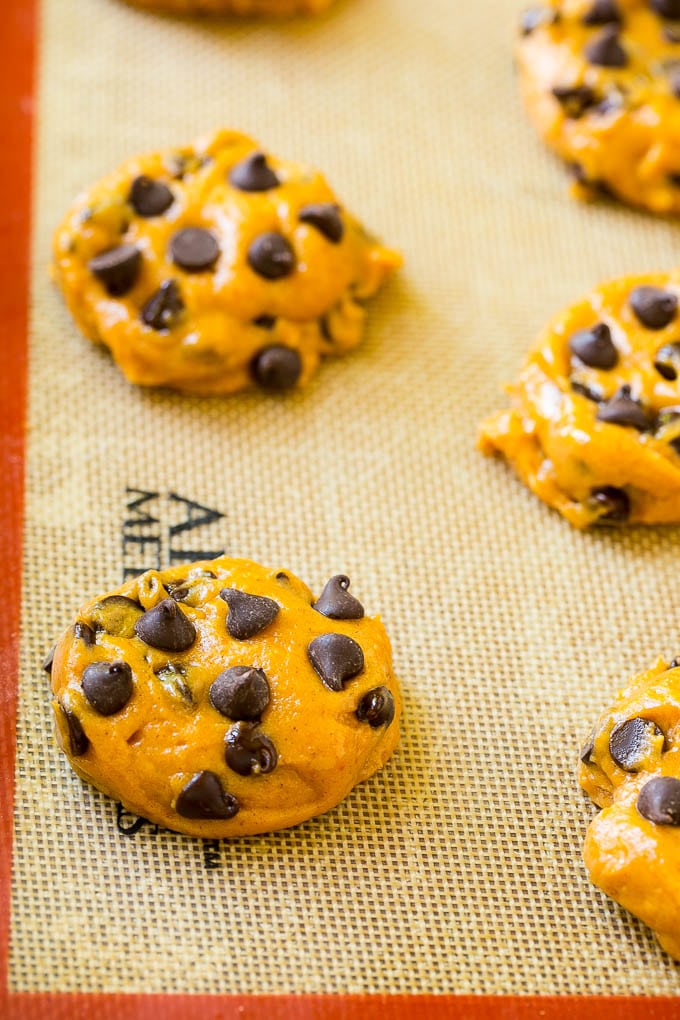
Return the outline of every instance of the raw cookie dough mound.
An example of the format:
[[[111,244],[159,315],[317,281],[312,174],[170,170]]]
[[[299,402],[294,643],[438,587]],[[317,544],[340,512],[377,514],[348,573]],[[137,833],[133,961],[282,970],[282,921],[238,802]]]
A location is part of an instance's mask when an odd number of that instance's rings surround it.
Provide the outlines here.
[[[130,382],[150,386],[160,385],[198,394],[225,394],[255,385],[272,392],[306,384],[323,355],[343,354],[361,342],[365,316],[363,305],[400,261],[398,254],[379,245],[339,203],[321,174],[307,167],[273,158],[243,134],[223,130],[183,150],[145,155],[131,160],[79,198],[54,237],[54,271],[72,315],[88,338],[106,345]]]
[[[680,0],[554,0],[526,11],[521,20],[521,32],[517,50],[522,89],[527,109],[541,136],[570,167],[575,181],[574,192],[582,198],[604,192],[657,213],[680,212],[680,24]]]
[[[334,0],[126,0],[131,4],[148,9],[166,12],[187,13],[203,13],[214,14],[231,13],[241,15],[276,15],[287,16],[300,13],[316,13],[326,9]]]
[[[660,660],[655,667],[633,680],[618,696],[613,707],[603,713],[582,750],[580,772],[581,786],[602,810],[591,822],[585,839],[584,858],[592,881],[607,894],[654,929],[664,950],[680,960],[680,659],[669,664]]]
[[[680,522],[680,316],[678,312],[680,269],[670,273],[625,277],[604,284],[553,320],[540,336],[514,386],[510,387],[511,408],[489,418],[481,427],[479,443],[482,452],[503,454],[532,491],[579,529],[594,524],[661,523]]]
[[[318,599],[288,571],[272,571],[249,561],[225,558],[160,571],[150,571],[82,607],[75,622],[60,639],[49,662],[59,743],[78,775],[124,805],[126,809],[172,830],[205,837],[238,836],[286,828],[333,808],[357,785],[382,767],[399,741],[400,694],[392,668],[390,643],[380,619],[367,617],[344,575],[333,576]]]

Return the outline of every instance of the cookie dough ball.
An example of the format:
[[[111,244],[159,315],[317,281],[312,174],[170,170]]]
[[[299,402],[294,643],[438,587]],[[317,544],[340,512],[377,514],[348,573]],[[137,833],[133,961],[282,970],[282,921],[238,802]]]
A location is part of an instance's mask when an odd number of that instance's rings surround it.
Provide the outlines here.
[[[287,16],[301,13],[308,14],[316,13],[326,9],[334,0],[127,0],[127,2],[137,6],[156,11],[182,13],[221,14],[225,13],[241,15],[268,15]]]
[[[680,55],[679,0],[554,0],[524,12],[517,52],[522,89],[528,113],[545,141],[570,167],[575,181],[574,193],[583,198],[602,192],[657,213],[680,212]]]
[[[653,928],[664,950],[680,960],[680,745],[680,659],[669,664],[660,660],[654,668],[634,679],[619,694],[613,706],[602,714],[581,752],[580,780],[583,789],[602,810],[591,822],[585,839],[584,858],[592,881],[608,895]]]
[[[106,345],[129,381],[146,386],[164,386],[198,394],[227,394],[253,385],[274,392],[306,384],[323,355],[341,355],[360,343],[364,325],[364,303],[400,263],[399,255],[376,242],[339,202],[322,176],[308,167],[276,159],[243,134],[223,130],[187,148],[134,158],[80,197],[54,235],[54,272],[72,314],[86,337]]]
[[[680,270],[669,273],[626,277],[604,284],[553,320],[540,336],[514,386],[509,387],[510,408],[489,418],[481,427],[479,446],[485,454],[502,453],[532,491],[579,529],[594,524],[663,523],[680,522],[680,317],[678,313]]]
[[[213,838],[266,832],[292,826],[334,807],[357,785],[382,767],[398,743],[401,706],[388,637],[379,619],[366,616],[343,574],[331,578],[318,599],[290,572],[269,570],[253,562],[226,558],[161,571],[151,571],[84,605],[48,660],[59,744],[80,777],[121,802],[127,810],[175,831]]]

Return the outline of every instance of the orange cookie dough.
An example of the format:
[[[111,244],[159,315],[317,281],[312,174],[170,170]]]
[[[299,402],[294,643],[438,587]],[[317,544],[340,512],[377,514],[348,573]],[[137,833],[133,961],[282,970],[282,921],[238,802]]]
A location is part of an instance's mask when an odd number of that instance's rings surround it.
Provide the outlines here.
[[[680,522],[680,317],[678,313],[680,270],[671,272],[626,277],[606,283],[553,320],[539,337],[515,385],[509,387],[510,408],[489,418],[481,426],[479,445],[484,454],[501,453],[535,494],[579,529],[595,524]]]
[[[552,0],[523,14],[517,53],[523,94],[529,115],[546,142],[571,168],[576,196],[585,197],[604,192],[657,213],[680,212],[680,23],[680,0]]]
[[[126,0],[131,4],[148,9],[166,12],[185,13],[200,13],[217,14],[228,13],[240,15],[277,15],[286,16],[302,13],[316,13],[326,9],[334,0]]]
[[[225,394],[255,385],[274,392],[306,384],[323,355],[342,355],[361,341],[365,316],[363,304],[401,262],[399,254],[378,244],[341,205],[321,175],[308,167],[275,159],[241,133],[221,131],[184,149],[133,158],[79,198],[54,236],[54,272],[70,310],[86,337],[106,345],[129,381],[146,386],[164,386],[198,394]]]
[[[585,839],[584,858],[592,881],[607,894],[654,929],[664,950],[680,960],[680,659],[668,664],[661,660],[652,669],[631,681],[619,694],[613,707],[603,712],[581,752],[580,781],[583,788],[602,811],[592,820]]]
[[[390,643],[380,619],[367,617],[344,575],[333,576],[318,599],[289,571],[271,571],[250,561],[225,558],[159,571],[149,571],[113,592],[85,604],[48,659],[59,743],[77,774],[135,813],[172,830],[211,838],[246,835],[289,827],[333,808],[357,785],[382,767],[399,741],[400,693],[392,668]]]

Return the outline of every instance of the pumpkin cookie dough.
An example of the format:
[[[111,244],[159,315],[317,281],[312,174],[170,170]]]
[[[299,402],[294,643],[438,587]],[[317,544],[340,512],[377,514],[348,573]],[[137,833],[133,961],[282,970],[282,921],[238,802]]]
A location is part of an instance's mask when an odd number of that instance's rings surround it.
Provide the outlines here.
[[[522,15],[517,53],[523,94],[529,115],[546,143],[568,164],[574,179],[574,193],[581,198],[606,193],[659,214],[680,212],[680,23],[680,0],[553,0],[528,10]]]
[[[580,785],[602,810],[591,822],[585,839],[584,858],[592,881],[607,894],[654,929],[664,950],[680,960],[680,731],[680,659],[668,664],[661,659],[654,668],[631,681],[619,694],[613,706],[602,714],[581,752]]]
[[[595,524],[680,522],[680,317],[678,309],[680,270],[674,272],[625,277],[604,284],[553,320],[538,338],[515,385],[509,387],[510,408],[489,418],[481,427],[479,445],[484,454],[501,453],[535,494],[579,529]]]
[[[306,384],[323,356],[344,354],[361,342],[365,318],[364,303],[400,263],[400,256],[372,239],[342,206],[320,173],[300,164],[281,161],[259,149],[253,140],[237,132],[221,131],[186,148],[132,159],[80,197],[57,231],[54,240],[54,273],[77,324],[89,339],[105,344],[130,382],[146,386],[164,386],[197,394],[227,394],[253,385],[275,392]]]
[[[320,12],[329,6],[334,0],[126,0],[130,4],[152,10],[179,13],[198,13],[217,14],[228,13],[240,15],[275,15],[286,16],[302,13],[308,14]]]
[[[399,740],[400,694],[392,668],[390,643],[380,619],[366,616],[343,574],[330,579],[318,599],[289,571],[271,571],[250,561],[225,558],[147,573],[84,605],[44,665],[50,671],[58,742],[79,776],[122,803],[127,810],[175,831],[212,838],[266,832],[292,826],[334,807],[357,785],[382,767]]]

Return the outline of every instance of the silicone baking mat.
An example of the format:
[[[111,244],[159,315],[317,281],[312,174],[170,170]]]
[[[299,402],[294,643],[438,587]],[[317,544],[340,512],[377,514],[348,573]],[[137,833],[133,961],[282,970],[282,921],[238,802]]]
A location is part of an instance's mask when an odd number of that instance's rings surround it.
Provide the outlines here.
[[[679,226],[609,205],[581,207],[567,198],[563,171],[541,148],[522,118],[513,80],[511,41],[520,4],[506,0],[340,0],[326,16],[281,24],[158,17],[110,0],[14,0],[2,9],[6,56],[1,97],[6,150],[0,163],[4,340],[3,393],[4,734],[3,981],[8,1016],[120,1017],[574,1016],[576,996],[590,995],[588,1016],[670,1017],[680,985],[679,968],[660,951],[649,931],[590,886],[579,858],[590,810],[574,779],[577,747],[593,716],[624,680],[657,657],[678,655],[677,528],[579,534],[534,500],[505,468],[474,451],[476,423],[495,406],[541,322],[603,277],[676,264]],[[77,780],[54,746],[42,655],[83,599],[118,584],[124,573],[222,552],[291,568],[317,590],[330,574],[346,570],[369,612],[381,612],[391,635],[406,706],[403,742],[388,766],[332,813],[287,832],[237,841],[205,842],[155,830]],[[325,365],[307,392],[275,399],[254,395],[202,400],[130,388],[106,356],[79,336],[48,279],[50,234],[73,195],[131,153],[185,142],[221,124],[247,131],[273,152],[322,166],[344,202],[406,256],[405,268],[372,305],[368,338],[357,354]],[[25,292],[29,217],[33,227],[29,290]]]

